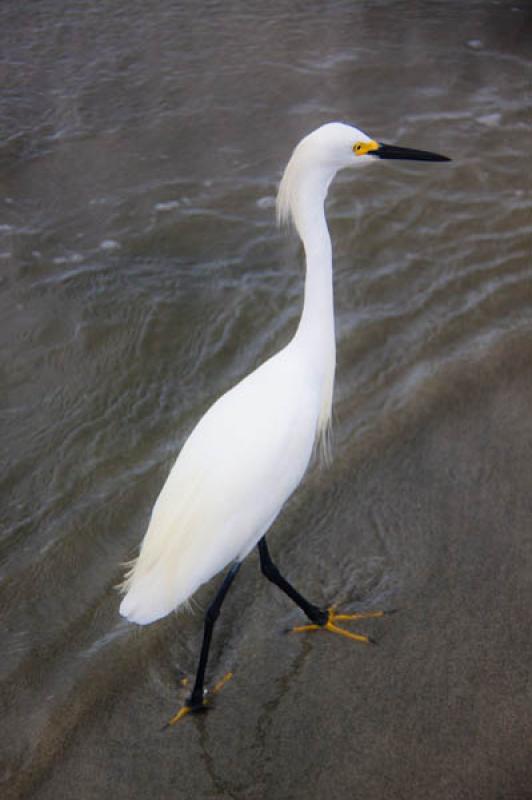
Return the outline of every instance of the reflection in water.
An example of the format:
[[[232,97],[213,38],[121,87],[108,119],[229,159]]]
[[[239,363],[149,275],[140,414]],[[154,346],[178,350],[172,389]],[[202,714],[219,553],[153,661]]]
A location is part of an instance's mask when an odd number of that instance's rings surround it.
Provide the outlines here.
[[[315,793],[335,796],[351,796],[354,783],[369,796],[398,795],[409,784],[409,796],[459,796],[455,788],[484,778],[484,797],[516,793],[524,774],[519,747],[530,733],[513,705],[526,679],[526,642],[518,634],[530,625],[527,483],[531,467],[527,444],[532,293],[530,278],[532,200],[527,169],[531,105],[530,12],[525,3],[334,3],[206,4],[201,13],[195,3],[62,4],[43,1],[31,9],[9,1],[0,8],[3,45],[0,162],[0,240],[4,443],[0,602],[5,622],[0,637],[7,726],[5,786],[9,796],[51,797],[164,794],[169,783],[184,797],[308,796],[310,775]],[[223,708],[176,739],[156,738],[157,725],[177,705],[173,669],[193,670],[200,617],[184,616],[138,633],[119,622],[114,585],[146,526],[150,507],[184,438],[212,400],[290,338],[301,308],[302,276],[298,244],[274,228],[272,207],[280,172],[295,142],[307,131],[332,118],[351,122],[387,141],[445,152],[454,158],[445,175],[406,163],[340,179],[328,204],[335,254],[338,373],[335,410],[335,464],[329,472],[314,470],[276,529],[271,545],[296,584],[322,599],[408,607],[389,628],[420,639],[388,639],[370,661],[321,642],[307,651],[274,637],[273,622],[288,611],[262,584],[252,563],[243,571],[213,651],[213,669],[257,662],[222,698]],[[385,769],[335,771],[325,751],[301,750],[294,734],[288,759],[276,743],[316,722],[328,729],[332,748],[350,742]],[[334,697],[341,689],[346,712],[334,730],[321,699],[305,712],[300,704],[322,677]],[[237,731],[240,761],[224,771],[223,731]],[[485,627],[513,633],[498,664]],[[422,741],[416,748],[396,720],[401,717]],[[495,598],[506,619],[481,613]],[[408,770],[426,775],[427,784],[403,782]],[[491,753],[504,761],[504,779],[493,772]],[[254,718],[245,695],[257,698]],[[483,744],[469,730],[486,730]]]

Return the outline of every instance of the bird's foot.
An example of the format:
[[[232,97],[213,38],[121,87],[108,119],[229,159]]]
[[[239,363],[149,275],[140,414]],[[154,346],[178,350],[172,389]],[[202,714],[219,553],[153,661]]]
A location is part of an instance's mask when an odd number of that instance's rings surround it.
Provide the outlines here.
[[[304,632],[321,630],[325,630],[365,644],[375,644],[375,641],[366,635],[354,633],[336,624],[337,622],[369,619],[382,617],[386,613],[383,611],[372,611],[349,614],[336,613],[334,606],[327,610],[327,619],[322,623],[311,623],[293,628],[292,632]]]
[[[206,691],[198,698],[192,694],[185,704],[166,724],[165,728],[174,725],[190,713],[206,712],[211,706],[211,698],[218,693],[233,676],[233,672],[228,672],[223,678],[214,685],[210,690]],[[186,678],[181,681],[181,685],[187,685],[189,679]]]

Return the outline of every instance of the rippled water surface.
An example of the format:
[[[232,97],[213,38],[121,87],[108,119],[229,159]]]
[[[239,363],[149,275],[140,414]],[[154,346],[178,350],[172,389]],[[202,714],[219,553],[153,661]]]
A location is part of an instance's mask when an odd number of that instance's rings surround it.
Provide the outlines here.
[[[527,2],[222,2],[6,3],[0,5],[0,335],[3,439],[0,562],[3,796],[19,798],[252,798],[355,797],[522,798],[530,796],[532,728],[532,507],[532,198],[530,172],[532,109],[532,19]],[[382,645],[369,652],[322,634],[302,640],[280,634],[300,616],[259,575],[255,555],[246,562],[217,629],[210,667],[213,680],[231,668],[235,673],[213,713],[161,734],[160,727],[183,700],[175,676],[193,672],[201,634],[201,615],[180,615],[139,631],[119,619],[116,585],[144,532],[152,503],[192,424],[218,395],[290,339],[300,314],[304,274],[298,242],[274,225],[274,199],[282,168],[300,136],[336,118],[356,125],[378,139],[448,154],[451,164],[386,163],[337,179],[327,204],[334,247],[338,356],[333,467],[313,469],[270,535],[272,550],[284,571],[316,602],[402,609],[400,614],[367,626]],[[197,595],[200,609],[215,588],[215,581]]]

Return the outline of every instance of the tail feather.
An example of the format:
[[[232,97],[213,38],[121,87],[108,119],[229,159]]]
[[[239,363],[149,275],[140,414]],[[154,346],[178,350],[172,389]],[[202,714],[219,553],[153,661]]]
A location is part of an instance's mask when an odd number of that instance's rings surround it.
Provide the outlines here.
[[[186,601],[187,596],[180,597],[175,591],[171,591],[167,581],[163,579],[161,575],[155,575],[151,572],[147,572],[135,580],[130,576],[123,582],[128,587],[119,609],[121,615],[130,621],[141,625],[145,625],[162,618]]]
[[[210,546],[203,547],[200,538],[153,536],[145,539],[139,557],[128,564],[129,569],[119,589],[125,594],[120,606],[120,614],[129,620],[141,625],[146,625],[159,619],[187,603],[197,589],[221,569],[231,558],[223,550]]]
[[[148,624],[165,616],[187,601],[195,589],[194,575],[186,573],[186,551],[182,553],[180,559],[173,558],[171,550],[163,549],[156,553],[149,548],[143,547],[138,557],[126,565],[128,569],[124,579],[118,588],[125,594],[119,609],[120,614],[132,622],[142,625]]]

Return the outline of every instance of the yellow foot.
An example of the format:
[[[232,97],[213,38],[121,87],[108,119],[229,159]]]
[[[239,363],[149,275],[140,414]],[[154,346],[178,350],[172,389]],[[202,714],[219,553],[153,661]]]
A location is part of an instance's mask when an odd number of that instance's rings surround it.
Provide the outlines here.
[[[211,697],[218,693],[233,676],[233,672],[229,672],[219,681],[218,681],[212,689],[205,693],[200,703],[194,704],[193,705],[186,703],[168,722],[164,727],[172,726],[178,722],[191,712],[197,713],[195,712],[206,710],[209,706]],[[181,684],[185,687],[188,683],[188,678],[181,679]]]
[[[328,618],[324,625],[314,624],[313,623],[295,627],[291,630],[294,632],[302,632],[322,630],[326,630],[343,636],[350,639],[367,644],[375,642],[368,636],[354,633],[335,624],[340,621],[345,621],[360,620],[372,618],[379,618],[383,616],[385,612],[381,611],[373,611],[350,614],[337,614],[332,606],[328,611]]]

